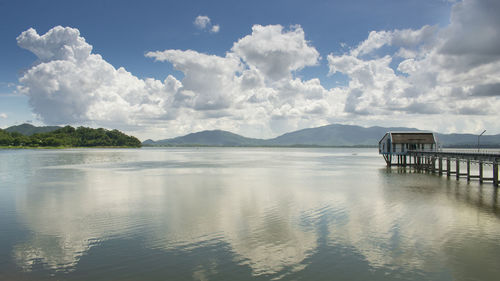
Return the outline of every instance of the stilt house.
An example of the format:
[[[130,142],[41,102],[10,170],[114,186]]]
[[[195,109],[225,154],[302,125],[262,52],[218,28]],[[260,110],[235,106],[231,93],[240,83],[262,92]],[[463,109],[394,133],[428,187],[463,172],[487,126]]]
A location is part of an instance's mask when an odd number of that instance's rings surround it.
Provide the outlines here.
[[[413,131],[411,132],[387,132],[384,136],[379,142],[379,154],[382,154],[387,161],[391,161],[392,155],[399,156],[405,156],[409,150],[433,151],[437,151],[437,142],[435,137],[432,132]]]

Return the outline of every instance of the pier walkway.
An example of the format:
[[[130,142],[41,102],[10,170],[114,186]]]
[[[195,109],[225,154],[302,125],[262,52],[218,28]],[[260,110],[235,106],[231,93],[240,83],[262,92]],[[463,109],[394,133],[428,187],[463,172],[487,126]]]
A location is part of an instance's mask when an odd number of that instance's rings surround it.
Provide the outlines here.
[[[453,175],[458,179],[461,177],[465,178],[469,181],[474,178],[477,178],[481,184],[485,181],[491,181],[496,188],[499,184],[498,167],[500,160],[500,152],[493,152],[455,151],[437,151],[415,150],[409,150],[404,153],[384,156],[388,166],[410,166],[422,170],[427,171],[441,175],[446,174],[447,178]],[[460,169],[465,165],[464,170]],[[474,169],[470,169],[473,164]],[[487,174],[492,175],[489,178]]]

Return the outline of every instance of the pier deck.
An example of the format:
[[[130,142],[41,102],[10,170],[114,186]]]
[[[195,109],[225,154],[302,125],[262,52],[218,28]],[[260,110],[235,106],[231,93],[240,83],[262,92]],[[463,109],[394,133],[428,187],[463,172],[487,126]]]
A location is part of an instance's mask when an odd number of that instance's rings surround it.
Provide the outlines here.
[[[453,174],[456,178],[465,177],[469,181],[474,178],[480,179],[478,182],[491,181],[496,188],[499,184],[498,171],[498,165],[500,162],[500,153],[494,152],[453,151],[436,151],[414,150],[409,150],[404,153],[384,155],[388,166],[396,165],[397,166],[411,166],[419,169],[436,173],[440,175],[445,174],[449,177]],[[492,173],[492,177],[485,177],[485,166],[491,167]],[[471,164],[477,165],[477,174],[473,174],[471,168]],[[466,165],[465,171],[461,174],[461,163]],[[452,168],[454,165],[454,171]]]

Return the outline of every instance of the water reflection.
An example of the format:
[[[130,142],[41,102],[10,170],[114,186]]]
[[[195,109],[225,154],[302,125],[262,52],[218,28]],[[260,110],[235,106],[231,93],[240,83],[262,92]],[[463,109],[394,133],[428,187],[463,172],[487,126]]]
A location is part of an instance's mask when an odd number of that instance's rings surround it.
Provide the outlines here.
[[[230,245],[236,263],[250,266],[254,275],[277,273],[285,267],[295,270],[302,268],[300,263],[317,248],[317,235],[312,227],[303,227],[298,221],[303,219],[302,212],[326,201],[314,189],[308,190],[301,185],[310,178],[303,175],[302,167],[296,167],[292,175],[274,167],[273,161],[269,161],[270,167],[240,167],[232,161],[221,169],[222,162],[228,159],[211,159],[214,165],[206,165],[207,159],[185,159],[185,154],[173,159],[164,159],[140,169],[143,162],[92,164],[59,165],[47,167],[41,164],[22,195],[18,196],[18,212],[33,234],[29,240],[14,247],[14,257],[25,270],[29,270],[37,263],[43,263],[46,267],[56,270],[66,270],[75,266],[81,256],[97,241],[102,241],[118,236],[147,236],[147,242],[149,248],[178,249],[188,250],[222,240]],[[162,168],[174,164],[175,168]]]
[[[348,222],[340,227],[336,225],[330,225],[330,235],[332,243],[340,243],[344,245],[351,245],[364,256],[371,266],[378,268],[398,268],[406,271],[439,272],[445,269],[453,273],[453,279],[468,280],[488,280],[499,272],[494,266],[479,266],[478,260],[486,261],[489,265],[491,260],[499,260],[498,234],[500,230],[497,212],[496,191],[491,185],[480,186],[476,183],[459,182],[436,176],[418,173],[411,170],[396,169],[380,169],[380,194],[371,194],[367,197],[358,198],[356,208],[350,209]],[[491,203],[487,204],[481,199],[485,197],[489,198]],[[486,279],[476,278],[483,275]],[[487,186],[489,191],[485,191]]]
[[[143,250],[128,254],[124,264],[155,258],[161,259],[148,265],[151,270],[162,272],[162,257],[186,255],[193,261],[188,278],[198,280],[231,279],[237,267],[248,268],[251,276],[267,279],[315,279],[307,269],[321,264],[323,271],[332,274],[340,267],[358,268],[348,274],[356,280],[364,270],[383,273],[386,278],[393,273],[461,280],[478,276],[489,277],[499,273],[497,267],[475,268],[480,262],[488,265],[499,261],[500,239],[497,193],[488,185],[447,180],[443,177],[414,173],[410,170],[384,169],[382,160],[368,150],[360,150],[354,155],[347,150],[186,149],[146,150],[131,151],[74,151],[70,153],[53,152],[46,155],[28,155],[31,173],[16,189],[16,213],[29,232],[28,236],[12,246],[12,257],[24,271],[32,271],[40,267],[69,274],[79,268],[81,260],[92,253],[92,249],[103,249],[113,241],[128,241],[107,249],[111,256],[134,244]]]

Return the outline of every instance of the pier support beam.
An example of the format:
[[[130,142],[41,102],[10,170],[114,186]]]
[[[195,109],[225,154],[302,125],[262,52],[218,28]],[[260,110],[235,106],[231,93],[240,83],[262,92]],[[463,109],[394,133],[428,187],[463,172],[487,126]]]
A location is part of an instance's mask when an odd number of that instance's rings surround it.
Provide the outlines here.
[[[449,179],[453,173],[458,181],[460,177],[466,177],[469,183],[472,179],[478,178],[480,184],[491,179],[496,191],[500,184],[499,166],[500,162],[500,153],[480,153],[458,152],[447,152],[435,151],[431,152],[423,151],[409,151],[406,155],[402,155],[397,161],[402,165],[414,166],[414,171],[437,173],[442,176],[445,172],[448,179]],[[492,171],[493,177],[485,176],[484,171],[484,165],[492,165]],[[479,174],[475,174],[476,169],[474,168],[477,162]],[[453,160],[455,167],[453,170],[451,167]],[[443,161],[446,161],[446,167],[443,167]],[[489,174],[489,168],[487,168],[487,174]],[[471,165],[474,165],[471,172]],[[466,169],[463,165],[465,161]],[[461,174],[461,169],[464,170]],[[438,162],[436,166],[436,161]]]
[[[438,169],[439,175],[442,175],[443,173],[443,169],[442,171],[443,166],[443,162],[441,157],[439,157],[438,162]]]
[[[479,182],[482,183],[483,183],[483,164],[481,160],[479,163]]]
[[[498,171],[498,163],[494,162],[493,165],[493,183],[495,187],[498,187],[499,186]]]
[[[447,158],[446,161],[446,173],[447,177],[450,177],[450,158]]]
[[[470,181],[470,159],[467,159],[467,181]]]

